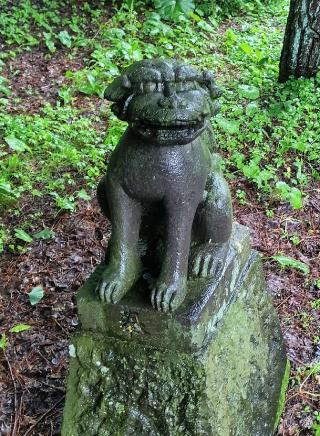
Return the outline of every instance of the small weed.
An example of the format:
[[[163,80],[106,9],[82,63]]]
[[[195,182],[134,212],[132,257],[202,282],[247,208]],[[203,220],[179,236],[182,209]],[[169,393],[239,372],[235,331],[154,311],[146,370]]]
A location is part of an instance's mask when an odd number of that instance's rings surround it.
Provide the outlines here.
[[[4,353],[5,352],[8,345],[9,339],[9,333],[14,334],[22,332],[28,330],[32,328],[30,325],[26,324],[17,324],[10,328],[9,331],[1,334],[0,343],[0,349],[2,349]]]
[[[312,365],[304,366],[300,367],[297,369],[295,377],[293,379],[293,385],[298,385],[300,390],[302,390],[307,381],[311,378],[315,378],[319,376],[320,372],[320,362],[318,362]]]
[[[302,312],[298,314],[298,316],[301,322],[302,326],[304,329],[308,329],[314,320],[314,317],[308,313],[306,312]]]
[[[320,299],[317,299],[311,302],[311,306],[313,309],[320,310]]]
[[[282,268],[291,268],[296,269],[300,271],[305,275],[309,274],[310,270],[309,266],[303,262],[298,261],[294,258],[282,255],[276,255],[278,256],[273,256],[272,259],[276,260]]]
[[[294,234],[289,237],[289,238],[292,243],[292,244],[296,246],[300,244],[301,241],[299,236],[298,234]]]
[[[7,232],[4,227],[0,223],[0,254],[4,251],[4,247],[8,237]]]
[[[242,190],[237,190],[236,192],[236,196],[238,200],[239,204],[244,205],[248,204],[247,203],[246,194],[246,192]]]
[[[270,209],[267,209],[266,211],[266,215],[269,219],[270,218],[274,217],[274,211]]]
[[[320,436],[320,413],[319,411],[314,413],[315,419],[313,423],[312,428],[315,432],[315,436]]]

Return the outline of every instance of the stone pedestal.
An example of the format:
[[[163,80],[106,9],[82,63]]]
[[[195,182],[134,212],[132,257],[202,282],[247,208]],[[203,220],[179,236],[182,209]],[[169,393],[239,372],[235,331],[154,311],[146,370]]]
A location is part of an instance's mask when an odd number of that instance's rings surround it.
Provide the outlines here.
[[[67,390],[62,436],[190,435],[237,436],[267,436],[272,435],[282,408],[288,376],[288,367],[281,333],[277,317],[265,288],[261,261],[257,253],[251,250],[247,228],[235,224],[227,260],[219,277],[190,281],[188,295],[182,307],[174,314],[157,313],[150,305],[145,284],[140,283],[117,305],[102,304],[93,293],[102,268],[98,267],[79,292],[77,298],[81,329],[73,338],[74,355],[71,359]]]

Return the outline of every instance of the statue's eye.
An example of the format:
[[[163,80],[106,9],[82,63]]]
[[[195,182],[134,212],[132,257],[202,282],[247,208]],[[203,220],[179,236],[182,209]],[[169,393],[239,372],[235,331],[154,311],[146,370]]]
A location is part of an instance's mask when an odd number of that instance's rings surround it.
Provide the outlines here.
[[[183,85],[184,91],[188,91],[196,89],[195,88],[195,83],[192,81],[187,81],[183,83]]]
[[[192,90],[196,89],[196,85],[195,82],[191,81],[178,81],[177,83],[176,81],[175,88],[176,92],[183,92]]]
[[[184,91],[185,87],[184,89],[184,82],[177,82],[176,85],[176,91],[179,92]]]
[[[157,92],[162,92],[164,88],[164,86],[162,82],[157,82],[156,84],[156,88]]]
[[[144,92],[148,93],[151,92],[155,92],[156,88],[156,83],[154,82],[149,81],[144,83]]]

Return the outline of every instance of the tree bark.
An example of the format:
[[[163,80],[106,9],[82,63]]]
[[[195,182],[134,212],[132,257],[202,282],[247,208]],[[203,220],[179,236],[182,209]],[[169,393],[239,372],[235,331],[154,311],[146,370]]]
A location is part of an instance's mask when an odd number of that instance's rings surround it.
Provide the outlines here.
[[[291,0],[290,5],[290,9],[286,29],[280,63],[279,81],[284,82],[288,80],[290,76],[299,77],[303,76],[308,78],[316,75],[320,64],[320,0]]]

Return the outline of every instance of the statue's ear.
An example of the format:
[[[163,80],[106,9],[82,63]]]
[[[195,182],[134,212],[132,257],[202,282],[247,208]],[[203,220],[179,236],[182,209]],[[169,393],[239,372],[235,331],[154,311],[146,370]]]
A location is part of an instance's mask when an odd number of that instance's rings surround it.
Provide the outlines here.
[[[218,100],[213,100],[213,98],[210,102],[210,108],[211,116],[214,117],[220,110],[220,104]]]
[[[126,75],[122,75],[113,80],[106,89],[104,93],[104,97],[108,100],[114,102],[119,102],[125,100],[128,95],[130,92],[131,84],[127,76]]]
[[[220,89],[216,84],[214,79],[214,75],[210,72],[209,71],[205,71],[202,78],[203,82],[208,89],[211,97],[214,100],[218,98],[222,95],[222,91]]]

